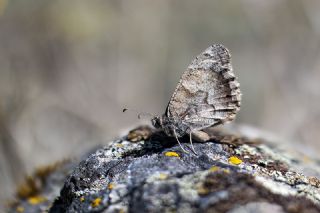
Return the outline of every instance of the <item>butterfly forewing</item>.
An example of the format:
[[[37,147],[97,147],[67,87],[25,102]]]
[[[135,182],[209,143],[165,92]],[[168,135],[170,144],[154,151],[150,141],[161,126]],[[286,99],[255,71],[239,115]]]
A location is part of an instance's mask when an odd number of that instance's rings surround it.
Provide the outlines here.
[[[181,122],[190,127],[191,130],[196,129],[198,130],[233,120],[237,111],[240,109],[241,94],[238,82],[232,70],[231,61],[231,57],[228,50],[223,46],[218,44],[211,46],[198,56],[196,57],[183,74],[168,105],[166,112],[166,116],[176,122]]]

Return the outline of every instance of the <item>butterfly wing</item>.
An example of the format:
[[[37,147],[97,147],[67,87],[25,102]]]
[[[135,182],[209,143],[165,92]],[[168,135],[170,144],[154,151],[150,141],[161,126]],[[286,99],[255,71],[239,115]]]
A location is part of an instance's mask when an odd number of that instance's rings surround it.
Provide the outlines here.
[[[171,98],[166,111],[166,116],[176,121],[179,121],[190,127],[193,130],[198,130],[233,120],[240,107],[241,94],[238,82],[232,70],[231,61],[231,57],[228,50],[222,45],[217,44],[211,46],[198,56],[196,57],[183,74],[174,93]]]

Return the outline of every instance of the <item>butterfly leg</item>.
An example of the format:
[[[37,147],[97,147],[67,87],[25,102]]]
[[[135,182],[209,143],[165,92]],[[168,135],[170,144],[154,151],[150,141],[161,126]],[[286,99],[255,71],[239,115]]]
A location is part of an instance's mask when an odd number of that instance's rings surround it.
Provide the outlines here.
[[[189,136],[189,137],[191,148],[194,153],[194,154],[198,155],[197,154],[193,145],[192,140],[192,131],[190,131]]]
[[[174,134],[177,141],[182,150],[186,153],[190,153],[184,149],[179,140],[177,136],[176,131],[177,130],[173,129]]]

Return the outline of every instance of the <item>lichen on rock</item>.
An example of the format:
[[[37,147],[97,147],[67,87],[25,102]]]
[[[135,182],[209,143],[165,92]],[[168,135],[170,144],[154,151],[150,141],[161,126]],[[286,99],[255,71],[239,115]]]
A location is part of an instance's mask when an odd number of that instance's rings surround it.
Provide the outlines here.
[[[183,152],[174,139],[166,136],[160,132],[153,133],[151,129],[144,127],[130,132],[130,137],[127,136],[112,142],[103,148],[99,149],[77,165],[67,177],[59,195],[54,199],[46,197],[46,201],[51,201],[49,212],[231,212],[245,212],[256,208],[264,212],[269,209],[276,212],[320,212],[319,165],[315,162],[312,168],[306,168],[313,176],[304,173],[305,163],[302,156],[289,154],[291,152],[285,152],[263,138],[258,139],[247,137],[243,134],[228,133],[218,130],[208,129],[211,140],[205,143],[193,143],[197,154]],[[21,202],[11,209],[28,208],[26,203]],[[189,138],[182,138],[185,148],[187,149]],[[139,134],[144,134],[140,138]]]

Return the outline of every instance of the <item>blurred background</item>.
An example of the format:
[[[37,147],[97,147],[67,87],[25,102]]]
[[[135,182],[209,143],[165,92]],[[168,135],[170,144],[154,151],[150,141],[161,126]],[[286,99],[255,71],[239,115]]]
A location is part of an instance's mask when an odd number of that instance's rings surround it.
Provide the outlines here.
[[[69,157],[74,157],[99,144],[104,144],[140,123],[149,123],[148,119],[138,121],[136,112],[121,113],[124,107],[157,114],[163,113],[171,95],[182,73],[194,57],[213,43],[223,43],[232,53],[234,70],[240,81],[243,94],[242,107],[236,122],[243,123],[269,131],[289,140],[300,142],[320,151],[320,12],[320,2],[316,0],[241,0],[237,1],[187,0],[182,1],[118,0],[107,1],[97,0],[54,0],[0,0],[0,201],[6,198],[13,192],[15,184],[36,167]]]

